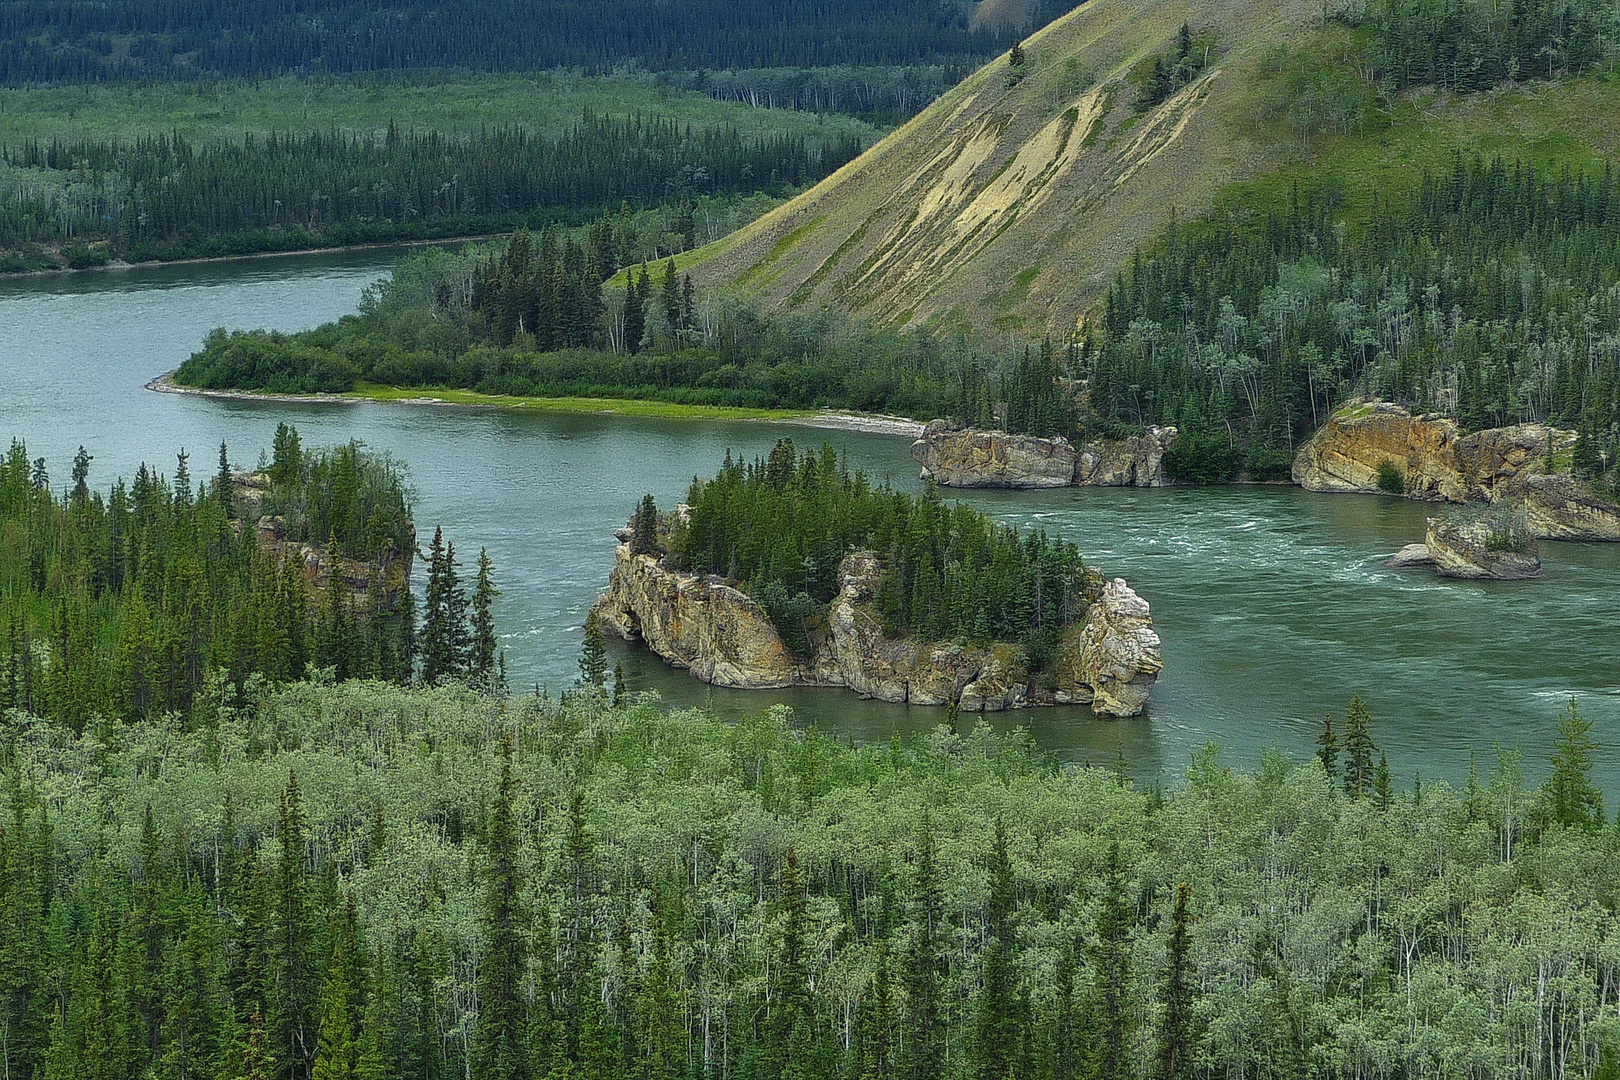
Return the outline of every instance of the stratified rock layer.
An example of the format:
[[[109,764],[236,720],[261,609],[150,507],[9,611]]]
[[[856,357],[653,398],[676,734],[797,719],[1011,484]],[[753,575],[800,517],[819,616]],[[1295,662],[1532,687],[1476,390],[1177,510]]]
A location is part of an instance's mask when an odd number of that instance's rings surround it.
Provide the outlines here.
[[[922,435],[912,443],[912,455],[922,467],[922,477],[946,486],[964,488],[1050,488],[1072,486],[1162,486],[1168,483],[1161,460],[1177,436],[1176,428],[1151,428],[1142,434],[1119,440],[1093,440],[1077,448],[1064,437],[1042,438],[993,430],[979,430],[952,421],[936,420],[927,425]]]
[[[845,687],[872,699],[926,705],[957,704],[963,711],[997,711],[1045,704],[1090,704],[1097,714],[1134,717],[1142,711],[1163,665],[1159,639],[1153,628],[1148,604],[1118,578],[1104,586],[1082,624],[1069,630],[1060,643],[1051,681],[1033,679],[1023,649],[1005,642],[982,647],[886,636],[874,603],[883,570],[878,559],[867,552],[848,555],[840,566],[841,590],[828,606],[825,626],[813,632],[810,657],[797,659],[786,649],[764,609],[748,596],[722,579],[674,571],[652,555],[632,555],[628,545],[620,544],[608,589],[592,611],[606,629],[627,640],[641,640],[669,663],[715,685],[751,689],[800,685]]]
[[[1441,576],[1466,579],[1521,580],[1542,577],[1542,566],[1536,541],[1528,538],[1505,548],[1493,543],[1492,529],[1485,520],[1450,521],[1430,518],[1424,546],[1437,571]]]
[[[1547,460],[1566,461],[1575,440],[1575,433],[1538,424],[1522,424],[1461,435],[1455,423],[1446,418],[1415,417],[1403,406],[1378,402],[1353,404],[1338,410],[1298,453],[1293,468],[1293,480],[1308,490],[1326,492],[1379,492],[1380,471],[1392,468],[1399,474],[1407,498],[1457,503],[1478,502],[1523,504],[1530,534],[1541,539],[1620,540],[1620,507],[1599,498],[1564,473],[1549,471]]]

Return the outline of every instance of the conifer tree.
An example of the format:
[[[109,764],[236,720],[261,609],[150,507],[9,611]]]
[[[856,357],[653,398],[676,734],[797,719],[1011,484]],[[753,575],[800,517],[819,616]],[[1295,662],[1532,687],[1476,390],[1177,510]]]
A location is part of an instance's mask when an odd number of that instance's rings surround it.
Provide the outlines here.
[[[623,665],[621,661],[615,661],[613,669],[612,698],[613,707],[618,707],[623,704],[625,695],[625,685]]]
[[[1167,944],[1167,968],[1162,994],[1163,1009],[1159,1033],[1159,1080],[1184,1080],[1192,1076],[1193,1026],[1189,929],[1191,920],[1188,904],[1190,890],[1184,882],[1177,885]]]
[[[320,1026],[316,1053],[310,1080],[355,1080],[359,1049],[349,1012],[350,990],[342,963],[337,961],[328,973],[322,993]]]
[[[218,467],[212,491],[214,498],[229,516],[234,506],[234,486],[229,461],[227,444],[222,440],[219,450]]]
[[[492,579],[492,564],[486,548],[481,548],[478,563],[478,569],[472,603],[471,626],[471,648],[469,673],[484,684],[497,689],[501,674],[497,664],[497,643],[492,607],[493,599],[500,594]]]
[[[766,1055],[768,1076],[812,1080],[820,1075],[815,1066],[815,1042],[811,1025],[813,1020],[804,952],[805,887],[796,852],[790,847],[785,854],[779,873],[778,894],[785,914],[782,946],[774,972],[774,985],[771,993]]]
[[[529,1073],[528,1018],[523,986],[528,968],[528,951],[524,928],[527,923],[522,903],[518,827],[514,812],[515,783],[512,773],[510,744],[503,741],[501,774],[489,823],[483,859],[484,894],[478,917],[483,936],[483,956],[478,968],[477,990],[478,1010],[471,1055],[472,1080],[527,1080]]]
[[[983,955],[983,984],[980,992],[975,1051],[975,1073],[982,1080],[1005,1080],[1019,1059],[1024,1037],[1018,982],[1017,946],[1016,931],[1012,923],[1015,899],[1013,878],[1003,822],[998,818],[989,862],[990,890],[987,905],[987,942]]]
[[[1358,694],[1352,698],[1346,717],[1346,730],[1344,746],[1346,754],[1346,767],[1344,781],[1344,791],[1351,799],[1358,799],[1370,792],[1374,781],[1374,764],[1372,755],[1377,749],[1370,735],[1370,713],[1364,701]]]
[[[281,1076],[289,1080],[306,1080],[316,1048],[317,1024],[315,937],[306,887],[307,864],[300,792],[296,775],[291,774],[280,796],[276,833],[278,856],[271,888],[271,932],[269,956],[272,967],[271,1000],[264,1003],[275,1024],[275,1047]]]
[[[944,933],[943,897],[935,863],[935,840],[931,818],[925,810],[919,827],[913,886],[914,926],[905,969],[906,1010],[903,1024],[900,1075],[909,1080],[940,1080],[945,1074],[946,1037],[943,994],[944,964],[940,940]]]
[[[632,517],[630,550],[632,555],[657,555],[660,550],[658,538],[658,513],[652,494],[645,494]]]
[[[1132,921],[1119,843],[1110,843],[1103,870],[1103,890],[1096,922],[1096,938],[1092,946],[1092,984],[1090,1012],[1096,1032],[1090,1073],[1093,1080],[1123,1080],[1130,1075],[1130,1018],[1127,1012],[1129,967],[1128,939]]]
[[[1592,829],[1601,828],[1606,821],[1602,790],[1592,781],[1593,755],[1597,747],[1591,737],[1592,723],[1581,715],[1575,700],[1571,699],[1558,724],[1554,753],[1551,758],[1552,770],[1541,790],[1551,820],[1565,826]]]
[[[420,640],[423,682],[430,685],[444,678],[457,677],[465,672],[466,598],[457,576],[454,544],[445,544],[441,528],[436,528],[429,555],[429,570]]]
[[[1338,781],[1338,771],[1340,750],[1331,714],[1326,714],[1316,741],[1318,747],[1317,756],[1321,763],[1331,785],[1336,786]]]
[[[605,642],[599,619],[594,613],[589,613],[586,619],[583,644],[579,664],[581,686],[603,690],[606,684],[607,667]]]

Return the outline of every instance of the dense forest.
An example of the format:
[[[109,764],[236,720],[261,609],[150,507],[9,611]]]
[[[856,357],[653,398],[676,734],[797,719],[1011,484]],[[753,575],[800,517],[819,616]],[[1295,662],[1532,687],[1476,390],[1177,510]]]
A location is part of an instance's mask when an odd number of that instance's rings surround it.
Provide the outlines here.
[[[203,388],[315,393],[348,391],[360,384],[468,389],[491,394],[624,398],[761,408],[844,408],[928,418],[961,415],[1049,435],[1069,429],[1073,413],[1072,397],[1055,382],[1060,357],[1050,345],[993,352],[964,337],[926,330],[898,331],[830,311],[767,316],[738,296],[697,293],[671,261],[630,269],[624,289],[602,287],[611,265],[609,220],[571,235],[521,232],[510,242],[407,255],[389,278],[367,293],[358,315],[300,334],[216,331],[174,375],[178,383]]]
[[[352,0],[241,4],[226,0],[63,2],[24,0],[0,7],[0,84],[186,79],[204,77],[432,70],[526,71],[570,67],[599,72],[626,66],[660,70],[729,70],[792,67],[947,65],[959,76],[1013,43],[1019,29],[975,27],[969,0],[876,0],[856,5],[829,5],[813,0],[676,0],[651,6],[631,0],[483,0],[457,5],[421,0],[390,4]],[[1030,6],[1023,31],[1043,24],[1072,6],[1065,0],[1044,0]]]
[[[649,498],[637,512],[632,550],[639,554],[664,553],[679,567],[733,578],[762,603],[788,644],[802,655],[808,651],[809,626],[841,588],[839,568],[844,556],[855,550],[877,553],[884,566],[878,601],[889,634],[913,634],[931,640],[1019,642],[1029,648],[1035,670],[1053,653],[1059,631],[1085,615],[1088,582],[1077,548],[1040,532],[1020,533],[961,503],[947,505],[933,486],[916,497],[852,473],[830,445],[800,454],[791,440],[783,438],[765,459],[750,463],[728,459],[715,478],[694,482],[687,496],[689,520],[675,522],[666,544],[653,528],[656,512]]]
[[[392,125],[380,136],[329,131],[191,141],[177,134],[136,138],[27,140],[0,150],[0,250],[21,268],[30,244],[63,247],[70,263],[86,266],[115,256],[133,260],[178,258],[502,231],[523,223],[580,222],[604,213],[669,204],[691,217],[694,199],[762,192],[778,196],[824,176],[861,152],[860,144],[838,137],[823,145],[790,135],[745,136],[726,125],[696,128],[655,117],[588,116],[554,136],[507,125],[468,135],[408,131]],[[690,247],[695,231],[688,226],[683,240]]]
[[[487,557],[480,559],[476,590],[470,598],[456,574],[454,549],[435,536],[421,631],[408,583],[415,536],[401,467],[352,444],[306,451],[293,428],[277,431],[274,456],[260,473],[233,472],[223,444],[213,478],[194,484],[184,451],[169,477],[143,465],[131,483],[117,481],[105,496],[87,485],[92,456],[81,448],[58,495],[44,459],[30,460],[25,445],[15,441],[0,465],[0,709],[18,709],[80,731],[102,720],[175,714],[203,723],[256,679],[278,682],[305,677],[312,666],[332,678],[370,678],[409,682],[418,672],[429,683],[441,675],[499,678],[489,605],[494,594]]]
[[[11,711],[0,731],[0,909],[0,1068],[17,1080],[144,1075],[299,1080],[322,1077],[454,1079],[1033,1078],[1446,1076],[1567,1079],[1614,1076],[1620,1029],[1620,835],[1590,783],[1590,726],[1570,708],[1546,782],[1531,785],[1517,755],[1505,751],[1464,785],[1396,783],[1369,761],[1379,721],[1353,702],[1343,740],[1300,764],[1270,753],[1253,773],[1226,768],[1211,745],[1170,788],[1139,788],[1112,770],[1051,768],[1022,737],[940,729],[912,742],[857,748],[789,727],[785,713],[735,725],[579,690],[562,701],[356,683],[267,689],[198,730],[140,720],[81,736]]]
[[[1112,285],[1085,349],[1090,405],[1099,417],[1131,424],[1175,423],[1192,432],[1199,454],[1182,468],[1209,479],[1227,479],[1248,457],[1251,474],[1287,467],[1294,446],[1318,426],[1337,403],[1355,394],[1371,394],[1454,416],[1468,429],[1539,419],[1581,431],[1595,473],[1616,460],[1620,444],[1620,253],[1614,242],[1620,208],[1620,175],[1570,172],[1548,175],[1522,163],[1459,159],[1449,171],[1425,176],[1412,196],[1377,199],[1364,215],[1347,211],[1343,192],[1330,181],[1297,184],[1280,200],[1234,198],[1204,219],[1176,226]]]

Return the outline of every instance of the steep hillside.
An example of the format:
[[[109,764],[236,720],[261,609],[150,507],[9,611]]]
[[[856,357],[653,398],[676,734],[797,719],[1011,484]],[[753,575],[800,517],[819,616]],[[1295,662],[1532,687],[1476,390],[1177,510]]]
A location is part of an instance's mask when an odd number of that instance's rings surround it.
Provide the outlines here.
[[[734,284],[776,308],[844,306],[890,324],[963,317],[984,328],[1037,333],[1070,327],[1138,246],[1161,230],[1172,211],[1184,215],[1204,210],[1222,185],[1254,175],[1268,164],[1247,136],[1254,70],[1268,47],[1301,36],[1319,24],[1321,7],[1309,0],[1195,3],[1188,0],[1093,0],[1026,40],[1022,79],[1013,80],[1005,55],[976,73],[891,136],[809,192],[698,254],[695,273],[701,284]],[[1139,111],[1133,69],[1171,47],[1183,23],[1214,43],[1208,66],[1189,84],[1149,111]]]

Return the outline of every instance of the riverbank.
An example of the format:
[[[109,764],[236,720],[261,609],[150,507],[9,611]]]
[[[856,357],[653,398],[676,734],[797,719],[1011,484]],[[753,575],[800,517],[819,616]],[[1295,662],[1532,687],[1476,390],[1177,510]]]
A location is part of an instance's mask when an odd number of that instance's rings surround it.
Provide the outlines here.
[[[135,262],[113,259],[95,266],[42,268],[32,270],[0,272],[0,281],[106,272],[117,272],[277,258],[411,249],[430,246],[447,246],[490,241],[508,233],[485,233],[474,235],[430,239],[383,241],[373,243],[341,245],[199,257],[173,260],[146,260]]]
[[[310,403],[367,402],[414,405],[510,409],[540,412],[616,415],[647,418],[763,421],[826,429],[914,437],[922,431],[924,424],[901,417],[801,410],[695,405],[639,399],[564,397],[531,397],[486,394],[462,389],[408,388],[361,384],[353,391],[336,394],[277,394],[251,391],[199,389],[174,383],[172,371],[146,382],[146,389],[160,393],[181,394],[224,399]]]

